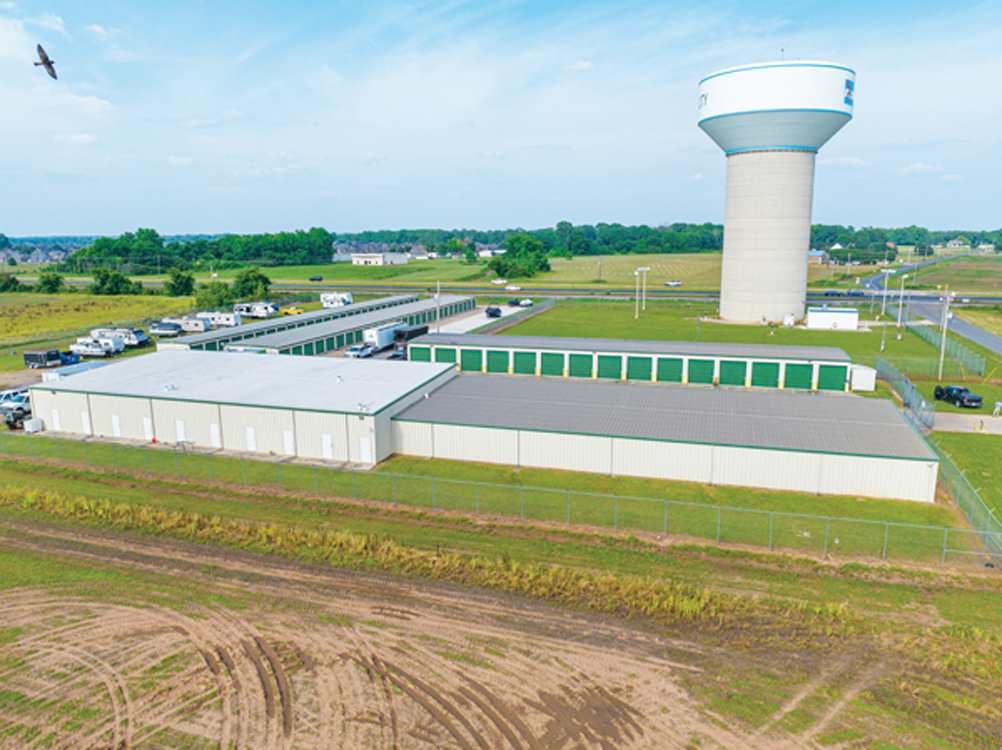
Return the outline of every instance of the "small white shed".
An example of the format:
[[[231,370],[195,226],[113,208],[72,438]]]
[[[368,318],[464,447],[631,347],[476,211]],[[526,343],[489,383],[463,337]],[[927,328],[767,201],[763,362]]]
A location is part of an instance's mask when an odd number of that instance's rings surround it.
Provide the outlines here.
[[[856,308],[833,308],[823,307],[821,308],[811,308],[807,309],[806,324],[807,329],[836,330],[850,330],[854,331],[858,329],[859,313]]]

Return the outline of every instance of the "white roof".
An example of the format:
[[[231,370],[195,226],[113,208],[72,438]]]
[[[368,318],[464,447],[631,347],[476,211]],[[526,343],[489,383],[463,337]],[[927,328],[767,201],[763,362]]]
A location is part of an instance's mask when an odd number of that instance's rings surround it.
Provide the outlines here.
[[[330,412],[375,414],[445,373],[456,370],[454,364],[318,357],[287,356],[249,353],[166,350],[125,359],[95,371],[81,373],[67,380],[35,385],[35,389],[162,399]]]

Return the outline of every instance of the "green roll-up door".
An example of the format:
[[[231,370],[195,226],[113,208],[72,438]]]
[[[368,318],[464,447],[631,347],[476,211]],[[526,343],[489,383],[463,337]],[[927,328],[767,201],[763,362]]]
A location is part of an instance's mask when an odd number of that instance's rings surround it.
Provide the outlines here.
[[[755,362],[752,366],[752,386],[763,388],[777,388],[779,383],[779,373],[780,367],[779,363]]]
[[[334,337],[331,337],[326,340],[326,351],[332,351],[336,348],[335,339]]]
[[[487,351],[487,372],[493,373],[507,374],[509,365],[509,351]]]
[[[657,364],[657,381],[662,382],[671,382],[682,383],[683,359],[673,359],[659,358]]]
[[[598,357],[597,372],[597,377],[604,379],[620,379],[622,374],[622,356],[611,356],[601,355]]]
[[[431,362],[431,351],[430,347],[424,346],[410,346],[408,349],[408,357],[411,361],[426,362]]]
[[[461,371],[470,372],[481,372],[483,363],[482,351],[478,349],[472,350],[461,350],[460,355],[460,367]]]
[[[548,353],[541,353],[540,358],[540,366],[541,374],[547,376],[556,376],[563,377],[564,358],[564,354]]]
[[[818,377],[818,389],[828,391],[844,391],[847,375],[847,370],[846,366],[820,365]]]
[[[513,372],[516,374],[531,375],[535,375],[536,361],[536,354],[533,352],[514,352],[513,357]]]
[[[811,387],[813,366],[809,364],[790,364],[788,363],[785,368],[784,388],[801,389],[809,390]]]
[[[435,349],[435,362],[456,363],[456,350],[451,348],[444,348],[440,347]]]
[[[720,368],[719,382],[721,385],[740,386],[744,386],[745,382],[747,362],[743,361],[721,361]]]
[[[303,350],[304,355],[309,356],[313,356],[315,351],[313,343],[308,343],[304,345]]]
[[[650,381],[652,372],[652,361],[650,358],[638,357],[628,357],[627,362],[627,379],[632,380],[641,380]]]
[[[205,350],[210,351],[217,351],[218,348],[216,342],[207,342],[205,345]],[[194,350],[202,350],[202,345],[196,345],[191,347]]]
[[[291,352],[294,355],[302,355],[302,346],[293,346]]]
[[[713,380],[714,364],[714,360],[700,360],[690,359],[688,365],[688,383],[693,384],[712,384]]]
[[[345,338],[344,334],[338,334],[336,337],[336,348],[339,349],[343,347],[345,342]]]
[[[583,378],[592,378],[592,355],[578,354],[569,354],[568,373],[570,377]]]
[[[360,329],[353,332],[353,338],[355,343],[362,343],[363,339],[363,331],[364,330]]]

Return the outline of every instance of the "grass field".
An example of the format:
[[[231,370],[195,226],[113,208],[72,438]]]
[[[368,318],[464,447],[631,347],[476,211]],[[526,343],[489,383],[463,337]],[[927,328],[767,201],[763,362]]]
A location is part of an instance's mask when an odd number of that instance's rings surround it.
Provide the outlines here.
[[[958,292],[997,292],[1002,278],[1002,254],[995,253],[991,255],[982,255],[961,258],[937,264],[929,269],[922,271],[919,282],[922,288],[937,288],[937,286],[946,285]]]
[[[951,308],[955,315],[998,336],[1002,336],[1002,306],[996,304],[991,307],[970,307]],[[1002,266],[1000,266],[1000,273],[1002,273]]]
[[[1002,435],[935,432],[930,436],[963,472],[989,508],[995,508],[996,517],[1002,518]]]

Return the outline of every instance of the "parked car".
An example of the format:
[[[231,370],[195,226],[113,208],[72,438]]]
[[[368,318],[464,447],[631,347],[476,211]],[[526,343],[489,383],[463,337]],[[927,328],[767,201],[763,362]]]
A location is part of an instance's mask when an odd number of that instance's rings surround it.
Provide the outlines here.
[[[388,360],[407,361],[408,357],[406,348],[399,348],[401,349],[396,349],[389,355]]]
[[[847,292],[847,296],[852,297],[863,297],[866,295],[862,289],[855,288],[851,289]]]
[[[162,337],[173,337],[182,333],[182,329],[180,324],[160,321],[155,321],[150,325],[149,332],[151,336]]]
[[[825,297],[843,297],[843,292],[838,290],[827,290],[823,293]]]
[[[297,315],[302,314],[306,312],[303,308],[296,306],[291,306],[280,311],[285,315]]]
[[[530,299],[524,299],[519,302],[519,306],[522,307],[529,307],[533,306],[533,301]]]
[[[370,344],[357,344],[350,347],[346,352],[344,356],[347,358],[364,358],[371,357],[375,350]]]
[[[509,284],[504,288],[508,291],[519,291],[522,289],[519,285]]]
[[[983,400],[982,396],[971,393],[966,387],[960,386],[936,386],[934,396],[936,400],[941,400],[959,407],[978,408],[982,406]]]
[[[510,299],[507,304],[510,307],[516,307],[520,306],[520,301],[517,299]]]
[[[498,306],[494,305],[489,305],[485,311],[486,316],[490,318],[498,318],[502,317],[502,311]]]
[[[8,414],[19,409],[26,409],[30,414],[30,398],[28,392],[22,392],[0,404],[0,415],[6,416]]]
[[[321,282],[323,279],[323,277],[319,275],[315,276],[313,276],[309,277],[309,281],[314,282]]]
[[[671,280],[665,282],[665,286],[670,287],[682,287],[682,280]]]
[[[28,392],[26,388],[20,388],[14,389],[0,391],[0,406],[10,403],[15,403],[22,396],[27,396]]]

